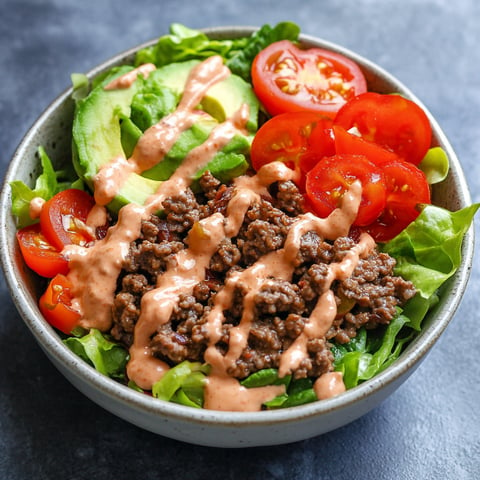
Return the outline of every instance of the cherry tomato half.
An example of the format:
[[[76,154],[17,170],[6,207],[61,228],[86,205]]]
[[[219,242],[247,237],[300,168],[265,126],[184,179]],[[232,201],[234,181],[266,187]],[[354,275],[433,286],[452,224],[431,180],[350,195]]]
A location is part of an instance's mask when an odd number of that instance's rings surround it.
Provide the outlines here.
[[[325,218],[338,206],[343,195],[354,181],[359,180],[362,185],[362,198],[354,225],[365,226],[375,221],[384,209],[386,201],[386,191],[382,169],[371,162],[363,155],[350,155],[346,154],[323,158],[306,176],[306,192],[311,205],[318,216]]]
[[[402,158],[416,165],[420,163],[431,145],[432,132],[430,123],[426,114],[417,104],[399,95],[382,94],[368,92],[357,96],[344,105],[338,112],[333,122],[348,130],[353,127],[357,128],[363,139],[377,144],[394,152]]]
[[[420,204],[428,204],[431,202],[429,185],[424,173],[417,167],[411,163],[400,159],[382,165],[387,192],[385,209],[375,222],[365,228],[377,242],[384,242],[389,240],[396,236],[414,220],[420,213],[417,207]]]
[[[283,40],[271,44],[259,53],[255,58],[252,65],[252,82],[256,94],[270,115],[275,115],[286,112],[303,110],[314,111],[333,117],[338,110],[346,101],[367,90],[365,77],[357,64],[344,56],[338,53],[317,48],[301,49],[288,40]]]
[[[41,231],[40,224],[37,223],[23,228],[17,231],[16,235],[25,263],[34,271],[38,274],[44,277],[51,278],[60,273],[66,274],[68,271],[68,263],[66,259],[45,237]]]
[[[264,165],[273,161],[282,161],[290,168],[297,172],[298,183],[303,185],[302,174],[306,174],[323,156],[330,156],[334,154],[334,146],[333,137],[331,132],[332,120],[314,112],[290,112],[275,116],[262,125],[253,139],[251,150],[251,159],[253,168],[257,171]]]
[[[64,333],[69,334],[77,326],[81,316],[72,306],[72,296],[71,291],[72,285],[65,275],[58,274],[50,282],[45,292],[41,297],[39,301],[39,308],[49,324],[56,328]]]
[[[84,226],[88,215],[95,204],[93,197],[84,191],[76,189],[68,189],[58,193],[45,203],[40,214],[40,222],[42,231],[45,236],[58,250],[62,250],[66,245],[73,244],[83,245],[94,239]]]
[[[332,129],[335,140],[335,152],[338,154],[357,154],[366,156],[371,161],[377,165],[392,161],[399,157],[393,152],[375,143],[367,141],[359,136],[349,132],[339,125],[333,125]]]

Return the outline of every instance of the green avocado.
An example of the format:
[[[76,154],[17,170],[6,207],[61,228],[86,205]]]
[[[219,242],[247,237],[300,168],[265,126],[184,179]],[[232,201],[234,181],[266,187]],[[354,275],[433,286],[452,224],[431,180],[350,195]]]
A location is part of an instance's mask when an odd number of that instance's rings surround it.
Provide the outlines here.
[[[224,80],[212,86],[203,99],[199,108],[208,113],[219,122],[223,122],[228,118],[233,117],[243,104],[247,104],[249,108],[249,118],[246,125],[248,130],[253,133],[257,130],[258,124],[259,102],[250,84],[238,76],[233,74]],[[197,59],[183,62],[170,64],[155,70],[154,75],[158,77],[163,85],[178,93],[182,93],[191,69],[200,63]]]
[[[94,177],[101,166],[120,156],[129,158],[138,140],[146,129],[174,110],[180,100],[190,70],[199,61],[190,61],[166,66],[152,72],[147,79],[140,77],[128,88],[107,91],[103,87],[112,80],[134,68],[129,66],[115,67],[94,87],[88,96],[77,101],[72,133],[74,165],[80,177],[92,186]],[[158,189],[162,181],[168,179],[190,151],[205,141],[214,127],[235,113],[244,102],[250,107],[250,116],[247,127],[250,132],[246,135],[238,134],[200,171],[193,178],[194,183],[206,169],[222,181],[226,181],[245,172],[249,165],[247,159],[253,134],[256,129],[259,104],[250,85],[233,75],[211,88],[198,108],[204,112],[193,126],[182,133],[164,159],[154,167],[140,175],[132,173],[108,208],[114,213],[125,204],[133,202],[141,204]]]

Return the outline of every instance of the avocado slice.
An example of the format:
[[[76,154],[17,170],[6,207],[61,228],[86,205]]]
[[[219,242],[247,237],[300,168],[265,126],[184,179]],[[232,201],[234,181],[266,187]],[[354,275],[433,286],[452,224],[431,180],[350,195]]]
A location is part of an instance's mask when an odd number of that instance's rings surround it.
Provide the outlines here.
[[[219,122],[224,122],[227,118],[231,118],[240,109],[243,104],[247,104],[249,108],[249,118],[246,126],[249,131],[253,133],[257,130],[258,124],[259,102],[250,84],[237,75],[232,74],[224,80],[212,86],[203,99],[199,107],[213,117]],[[178,93],[183,92],[190,70],[201,62],[198,60],[190,60],[188,61],[169,64],[156,70],[153,74],[165,86]]]
[[[199,61],[191,61],[166,66],[151,73],[147,79],[139,78],[127,89],[105,90],[104,86],[118,76],[134,68],[129,66],[116,67],[97,84],[87,97],[77,101],[72,133],[74,165],[79,175],[92,188],[94,177],[101,166],[120,156],[128,158],[143,131],[160,118],[174,110],[180,98],[190,70]],[[247,127],[254,132],[257,124],[258,102],[251,87],[239,77],[242,87],[235,88],[228,95],[229,87],[220,84],[231,82],[230,77],[211,88],[199,108],[203,109],[205,104],[211,112],[202,114],[199,110],[198,121],[188,130],[182,133],[166,157],[156,166],[140,175],[132,173],[108,207],[114,213],[125,204],[132,202],[141,204],[158,189],[162,181],[168,179],[191,150],[205,141],[213,128],[239,109],[245,98],[250,107],[250,119]],[[226,181],[245,172],[248,167],[247,158],[253,134],[245,136],[239,134],[235,136],[223,150],[217,153],[207,166],[195,175],[194,181],[207,169],[220,179]],[[239,89],[246,87],[246,92],[240,96]],[[210,92],[218,86],[216,94]]]

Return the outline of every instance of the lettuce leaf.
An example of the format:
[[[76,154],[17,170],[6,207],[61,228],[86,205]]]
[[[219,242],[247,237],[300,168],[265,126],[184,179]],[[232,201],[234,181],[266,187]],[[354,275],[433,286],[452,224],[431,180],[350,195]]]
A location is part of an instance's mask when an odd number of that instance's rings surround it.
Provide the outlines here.
[[[63,340],[66,346],[77,355],[95,368],[96,370],[105,375],[114,378],[121,379],[125,378],[125,368],[129,357],[128,352],[124,347],[110,340],[108,336],[103,335],[98,329],[91,329],[87,334],[81,337],[69,337]]]
[[[16,218],[18,229],[37,222],[37,220],[31,218],[29,213],[30,203],[34,198],[39,197],[48,200],[57,193],[68,188],[78,188],[83,189],[83,183],[69,170],[55,170],[50,159],[42,146],[37,149],[40,160],[42,172],[37,178],[33,189],[20,180],[15,180],[10,183],[12,198],[12,214]]]
[[[461,262],[461,249],[464,235],[471,225],[474,216],[480,205],[476,203],[454,212],[432,205],[426,205],[415,221],[396,237],[384,245],[382,250],[396,259],[395,273],[412,282],[421,296],[426,299],[430,299],[440,286],[454,274]]]
[[[410,300],[384,330],[367,332],[361,329],[357,332],[357,337],[344,345],[333,345],[332,349],[335,359],[335,369],[343,373],[346,387],[351,388],[381,372],[397,359],[406,344],[412,340],[421,327],[422,320],[434,304],[438,303],[437,289],[455,273],[461,263],[461,249],[464,235],[469,228],[480,204],[475,204],[453,212],[431,205],[425,206],[420,215],[399,235],[383,246],[383,250],[396,259],[395,273],[412,282],[417,289],[417,295]]]
[[[244,47],[236,51],[229,52],[226,64],[233,73],[241,77],[247,81],[251,80],[251,67],[253,60],[258,53],[269,45],[280,40],[288,40],[296,42],[300,33],[299,27],[295,24],[291,22],[279,22],[276,26],[264,25],[249,38]]]
[[[241,385],[247,388],[252,388],[261,387],[269,385],[280,385],[284,384],[287,388],[289,386],[291,379],[291,374],[284,377],[278,377],[278,370],[274,368],[266,368],[258,371],[250,375],[246,378],[241,381]]]
[[[449,170],[449,161],[447,153],[439,146],[430,148],[418,167],[425,173],[427,180],[430,185],[441,182],[447,177]]]
[[[156,44],[141,50],[136,55],[135,66],[145,63],[153,63],[158,67],[171,63],[197,59],[204,59],[213,55],[220,55],[233,73],[249,81],[251,64],[255,56],[263,49],[275,41],[287,39],[293,41],[297,41],[300,31],[299,27],[291,22],[281,22],[273,27],[269,25],[264,25],[249,37],[245,37],[234,39],[225,39],[217,40],[209,39],[206,34],[198,30],[191,29],[179,23],[173,23],[170,27],[170,33],[159,38]]]
[[[374,338],[367,342],[355,342],[355,339],[344,346],[337,346],[333,348],[335,359],[335,370],[343,373],[344,382],[347,389],[351,388],[357,385],[362,381],[368,380],[377,374],[398,357],[401,351],[398,347],[398,336],[403,326],[409,322],[409,319],[403,315],[398,314],[383,331],[376,342],[375,337],[378,333],[370,332]]]
[[[190,362],[186,360],[167,371],[160,380],[153,385],[152,389],[152,393],[154,397],[167,401],[172,401],[186,406],[203,407],[203,389],[206,375],[210,372],[210,367],[204,364],[197,362]]]
[[[293,380],[291,374],[284,377],[278,377],[278,370],[274,368],[269,368],[255,372],[240,382],[243,387],[250,388],[256,388],[271,385],[285,385],[286,392],[263,404],[268,409],[273,409],[291,407],[313,402],[317,400],[316,394],[313,389],[313,381],[309,378],[305,378]]]

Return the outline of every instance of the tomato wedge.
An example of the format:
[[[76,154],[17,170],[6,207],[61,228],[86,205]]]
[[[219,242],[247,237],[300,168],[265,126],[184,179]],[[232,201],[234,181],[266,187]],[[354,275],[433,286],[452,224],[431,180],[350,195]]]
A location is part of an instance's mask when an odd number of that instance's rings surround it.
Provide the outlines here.
[[[81,316],[79,312],[72,307],[72,301],[73,297],[71,291],[72,285],[68,278],[60,274],[54,277],[50,282],[45,292],[41,297],[39,301],[39,307],[47,322],[57,329],[66,334],[71,333],[73,329],[77,326]]]
[[[282,40],[271,44],[260,52],[255,58],[252,65],[252,81],[255,92],[267,111],[271,115],[294,111],[314,111],[333,117],[338,110],[345,102],[367,90],[365,77],[357,64],[341,54],[317,48],[301,49],[288,40]]]
[[[338,112],[334,120],[335,124],[340,126],[347,130],[356,127],[364,140],[375,143],[395,153],[400,157],[416,165],[420,163],[431,145],[432,132],[429,120],[424,111],[415,103],[399,95],[382,94],[368,92],[357,96],[344,105]]]
[[[323,159],[306,175],[306,192],[311,206],[317,215],[323,218],[327,217],[338,206],[343,195],[354,181],[359,180],[362,185],[362,198],[354,225],[365,226],[374,222],[384,209],[386,202],[386,189],[382,169],[371,162],[363,155],[337,155]]]
[[[65,257],[46,239],[41,230],[39,223],[19,229],[16,234],[19,246],[26,264],[34,271],[41,276],[51,278],[60,273],[66,274],[68,271],[68,263]]]
[[[430,191],[428,183],[424,173],[417,167],[411,163],[400,159],[390,162],[382,165],[387,192],[385,209],[375,222],[365,228],[377,242],[384,242],[389,240],[396,236],[414,220],[420,213],[417,205],[431,203]]]
[[[83,245],[95,239],[84,226],[89,213],[95,204],[93,197],[86,192],[78,189],[68,189],[58,193],[45,203],[40,214],[40,223],[42,231],[51,244],[55,246],[58,250],[62,250],[65,246],[72,244]]]
[[[330,156],[334,154],[334,144],[331,130],[332,120],[314,112],[290,112],[275,116],[262,125],[253,139],[251,150],[251,160],[253,168],[257,171],[265,164],[275,161],[282,161],[290,168],[297,172],[297,183],[304,185],[303,177],[323,156]]]

